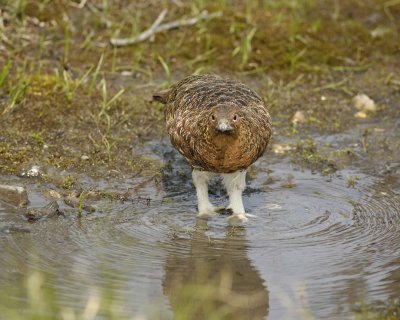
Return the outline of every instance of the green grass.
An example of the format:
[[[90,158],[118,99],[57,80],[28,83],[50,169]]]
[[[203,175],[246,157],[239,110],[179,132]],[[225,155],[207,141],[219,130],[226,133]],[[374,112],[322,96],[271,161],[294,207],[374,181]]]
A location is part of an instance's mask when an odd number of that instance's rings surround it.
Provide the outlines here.
[[[349,176],[347,179],[347,184],[349,188],[355,188],[356,185],[359,179],[359,177],[355,176]]]
[[[341,1],[327,0],[322,2],[297,0],[289,1],[238,2],[205,0],[180,4],[150,2],[144,11],[140,2],[118,1],[90,1],[81,9],[78,1],[30,1],[19,1],[3,1],[4,27],[7,49],[0,52],[0,122],[5,131],[4,136],[10,147],[9,154],[17,153],[25,138],[40,131],[44,140],[54,146],[53,152],[61,157],[42,160],[64,168],[79,168],[83,165],[60,147],[67,146],[72,149],[81,146],[87,135],[92,143],[90,150],[80,150],[85,154],[90,153],[95,164],[117,168],[128,161],[128,151],[124,157],[119,151],[131,149],[128,145],[133,138],[137,144],[160,135],[163,127],[161,107],[147,101],[152,92],[168,85],[187,74],[219,73],[248,81],[266,100],[272,114],[278,134],[291,137],[307,130],[314,130],[339,132],[349,126],[354,112],[348,100],[359,91],[367,92],[372,96],[389,96],[398,86],[396,63],[400,44],[400,4],[396,1]],[[223,13],[220,17],[199,22],[193,26],[180,28],[156,34],[154,38],[128,47],[116,48],[109,44],[110,38],[135,36],[148,28],[163,8],[169,9],[164,22],[196,16],[204,10]],[[14,172],[32,157],[42,158],[40,149],[28,150],[27,157],[15,163],[3,160],[2,168]],[[290,126],[287,120],[299,109],[309,115],[307,124],[295,128]],[[53,139],[61,130],[70,132],[61,143]],[[36,115],[28,125],[21,120],[32,113]],[[368,18],[374,13],[377,17],[373,22]],[[321,103],[320,96],[327,97],[327,102]],[[309,159],[319,161],[314,154]]]
[[[329,0],[323,2],[302,0],[250,2],[210,1],[182,2],[182,4],[149,2],[145,11],[140,2],[118,1],[90,1],[82,8],[70,1],[3,1],[4,30],[6,49],[0,52],[0,120],[9,154],[20,154],[26,138],[39,131],[46,143],[51,144],[53,157],[44,160],[41,149],[24,150],[26,157],[13,157],[1,160],[1,168],[7,172],[13,172],[34,157],[55,166],[66,169],[81,168],[89,163],[81,163],[79,154],[89,154],[95,165],[121,169],[129,160],[132,138],[135,145],[159,136],[162,132],[163,111],[159,105],[149,103],[148,98],[156,90],[169,85],[186,74],[219,73],[248,81],[266,100],[276,124],[277,134],[291,137],[307,130],[314,130],[338,132],[348,127],[354,112],[348,100],[359,91],[367,92],[372,96],[389,96],[392,91],[398,89],[396,62],[400,44],[399,32],[400,6],[397,1],[370,0],[363,2],[352,0],[346,2]],[[220,17],[199,22],[193,26],[180,28],[156,34],[154,38],[128,47],[114,48],[109,43],[110,38],[135,36],[148,28],[163,8],[169,9],[164,22],[196,16],[204,10],[223,13]],[[309,115],[307,124],[295,128],[290,126],[288,119],[299,109]],[[91,142],[90,149],[80,150],[87,136]],[[61,141],[55,139],[58,132],[68,132]],[[75,157],[63,147],[78,149]],[[316,163],[323,161],[312,154],[309,161]],[[32,115],[30,123],[24,123],[23,118]],[[373,12],[377,17],[372,23],[369,18]],[[326,102],[321,103],[320,96],[327,97]],[[20,159],[16,163],[6,159]],[[373,30],[385,30],[379,34]]]
[[[12,62],[10,59],[4,66],[1,71],[0,76],[0,87],[2,86],[4,82],[8,75],[10,68],[12,64]]]

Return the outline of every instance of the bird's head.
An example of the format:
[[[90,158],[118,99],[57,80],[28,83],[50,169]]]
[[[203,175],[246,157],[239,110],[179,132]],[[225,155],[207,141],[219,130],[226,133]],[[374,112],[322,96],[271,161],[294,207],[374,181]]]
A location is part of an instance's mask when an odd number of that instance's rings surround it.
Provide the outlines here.
[[[241,120],[241,115],[238,108],[233,106],[219,105],[211,109],[209,115],[209,122],[208,120],[209,125],[213,130],[215,134],[220,134],[233,135],[237,133],[240,126]]]

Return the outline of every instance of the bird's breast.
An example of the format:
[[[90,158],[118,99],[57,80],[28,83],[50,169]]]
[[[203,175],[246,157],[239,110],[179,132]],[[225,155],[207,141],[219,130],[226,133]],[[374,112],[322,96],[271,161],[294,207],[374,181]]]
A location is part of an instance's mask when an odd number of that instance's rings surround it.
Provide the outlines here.
[[[197,148],[198,152],[197,153],[204,169],[216,172],[221,172],[225,173],[232,172],[245,168],[252,164],[256,159],[256,152],[246,146],[246,141],[244,140],[238,135],[220,134],[205,140],[205,144],[199,143]]]

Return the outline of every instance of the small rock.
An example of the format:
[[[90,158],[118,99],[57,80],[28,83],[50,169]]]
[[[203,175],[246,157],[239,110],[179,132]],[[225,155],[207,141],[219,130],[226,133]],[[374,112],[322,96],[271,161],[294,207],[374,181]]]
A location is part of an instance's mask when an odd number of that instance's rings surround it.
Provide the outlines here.
[[[46,191],[45,190],[45,195],[51,197],[49,198],[60,199],[62,198],[61,194],[54,190],[50,189]]]
[[[377,108],[377,107],[375,103],[371,98],[364,94],[357,94],[353,99],[353,101],[355,108],[361,112],[367,113],[370,112],[376,112]]]
[[[293,149],[292,148],[290,145],[286,144],[273,144],[272,148],[274,153],[277,154],[283,154]]]
[[[52,216],[60,215],[58,202],[57,204],[56,200],[49,203],[49,204],[42,208],[29,208],[25,214],[25,217],[31,222],[39,220],[43,218],[54,217]]]
[[[370,32],[371,37],[374,38],[380,38],[391,32],[391,29],[380,26],[378,26],[378,27],[371,31]]]
[[[356,113],[355,112],[354,117],[361,119],[367,118],[367,116],[366,112],[362,111],[360,111]]]
[[[133,72],[129,71],[122,71],[121,74],[122,76],[129,77],[133,75]]]
[[[74,208],[78,208],[79,206],[79,199],[75,197],[71,196],[69,196],[64,198],[64,203],[69,206]]]
[[[302,111],[296,111],[293,117],[292,118],[291,123],[294,125],[305,123],[307,120],[304,112]]]
[[[41,175],[42,175],[42,173],[39,166],[35,165],[33,165],[30,169],[26,171],[21,173],[20,176],[23,177],[37,177]]]
[[[90,157],[86,155],[82,155],[81,158],[82,161],[85,161],[90,159]]]
[[[25,188],[23,187],[18,186],[0,185],[0,200],[1,200],[7,203],[18,207],[27,205],[29,202],[28,196]]]

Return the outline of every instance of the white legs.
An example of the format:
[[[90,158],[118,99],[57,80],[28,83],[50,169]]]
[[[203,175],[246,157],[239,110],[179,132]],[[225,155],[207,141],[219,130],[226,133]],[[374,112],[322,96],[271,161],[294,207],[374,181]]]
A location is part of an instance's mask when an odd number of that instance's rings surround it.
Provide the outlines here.
[[[198,203],[198,209],[199,215],[215,215],[216,209],[209,200],[208,193],[208,183],[214,174],[210,172],[201,171],[194,169],[192,173],[193,181],[196,188]]]
[[[242,193],[246,185],[245,179],[246,175],[246,170],[238,171],[228,174],[221,174],[223,183],[229,196],[229,206],[226,208],[232,210],[234,218],[239,218],[242,222],[247,220],[242,200]],[[208,181],[216,174],[209,172],[196,170],[194,169],[192,173],[193,178],[193,182],[196,188],[198,203],[198,209],[199,215],[213,215],[222,208],[213,206],[209,200],[208,193]]]
[[[238,218],[243,221],[247,221],[245,211],[242,200],[242,193],[245,188],[246,184],[245,178],[246,176],[246,170],[238,171],[230,174],[222,174],[222,180],[228,194],[229,198],[229,205],[227,209],[232,210],[233,214],[232,218]]]

